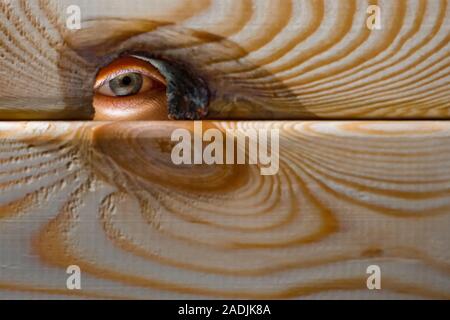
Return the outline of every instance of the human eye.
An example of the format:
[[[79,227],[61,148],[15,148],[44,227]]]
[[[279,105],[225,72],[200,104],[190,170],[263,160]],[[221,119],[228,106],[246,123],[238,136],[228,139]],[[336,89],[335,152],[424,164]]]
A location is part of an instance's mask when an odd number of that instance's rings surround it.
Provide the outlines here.
[[[94,120],[156,120],[179,119],[199,119],[206,115],[209,98],[209,93],[204,82],[194,75],[190,73],[178,64],[159,59],[154,59],[136,55],[123,55],[113,61],[99,70],[95,79],[93,105],[95,112]]]
[[[141,59],[129,56],[125,56],[117,59],[108,65],[100,69],[95,80],[93,106],[95,110],[94,120],[164,120],[168,119],[166,92],[166,80],[152,64]]]

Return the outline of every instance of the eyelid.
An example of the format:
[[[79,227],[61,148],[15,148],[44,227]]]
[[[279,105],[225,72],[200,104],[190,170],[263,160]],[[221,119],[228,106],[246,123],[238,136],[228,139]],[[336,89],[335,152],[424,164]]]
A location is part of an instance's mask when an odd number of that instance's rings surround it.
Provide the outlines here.
[[[101,69],[97,75],[95,84],[94,85],[94,90],[96,90],[102,86],[109,81],[120,75],[134,72],[139,73],[163,84],[166,85],[166,80],[153,65],[141,59],[136,58],[132,57],[124,57],[118,59],[110,65],[105,67]]]

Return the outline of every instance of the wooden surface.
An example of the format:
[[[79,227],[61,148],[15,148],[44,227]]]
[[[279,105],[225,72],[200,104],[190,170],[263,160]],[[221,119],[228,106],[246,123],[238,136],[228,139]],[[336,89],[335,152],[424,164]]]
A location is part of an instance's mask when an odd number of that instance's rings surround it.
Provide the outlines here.
[[[192,122],[144,122],[122,123],[66,122],[0,122],[0,298],[109,297],[144,298],[405,298],[450,298],[450,122],[291,122],[222,122],[204,123],[204,127],[231,128],[280,128],[280,172],[273,176],[261,176],[256,165],[204,165],[177,167],[170,160],[170,134],[177,127],[192,128]],[[66,267],[73,264],[80,265],[82,272],[82,291],[66,290]],[[366,287],[366,268],[374,263],[382,269],[382,290],[369,291]]]
[[[206,81],[212,93],[210,119],[289,119],[297,121],[243,122],[210,122],[206,125],[221,128],[280,128],[280,172],[273,176],[261,176],[257,165],[174,166],[170,159],[170,134],[176,127],[192,127],[193,123],[171,122],[104,123],[84,122],[0,122],[0,298],[337,298],[450,298],[450,121],[405,122],[305,122],[301,119],[450,119],[450,0],[264,0],[143,0],[139,1],[83,0],[0,0],[0,119],[92,119],[92,87],[97,69],[125,51],[143,51],[184,64]],[[76,264],[82,269],[82,291],[66,289],[66,267]],[[382,291],[366,289],[366,267],[376,264],[382,269]],[[82,30],[66,29],[66,7],[75,4],[81,7]],[[366,27],[368,5],[378,4],[382,11],[382,29],[371,31]]]
[[[214,94],[210,118],[279,119],[354,118],[450,118],[449,84],[450,4],[447,0],[382,0],[378,1],[348,0],[276,0],[260,1],[238,0],[157,0],[125,1],[58,0],[14,1],[0,0],[0,118],[9,119],[89,118],[94,75],[101,63],[122,50],[143,50],[185,63],[206,79]],[[82,29],[77,31],[68,30],[65,25],[67,6],[78,3],[82,16]],[[367,9],[372,4],[380,5],[383,29],[371,31],[366,27]]]

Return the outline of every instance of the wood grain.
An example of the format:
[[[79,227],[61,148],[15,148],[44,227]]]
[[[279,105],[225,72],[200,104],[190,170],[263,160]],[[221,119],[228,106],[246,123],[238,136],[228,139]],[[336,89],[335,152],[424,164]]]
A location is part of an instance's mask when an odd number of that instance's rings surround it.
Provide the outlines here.
[[[261,176],[257,165],[209,165],[175,166],[170,159],[172,130],[181,127],[192,129],[193,122],[125,122],[121,123],[67,122],[1,122],[0,130],[0,297],[37,298],[71,297],[96,298],[309,298],[450,298],[450,122],[254,122],[204,122],[203,126],[223,129],[276,128],[280,129],[280,170],[276,176]],[[82,291],[66,291],[66,268],[74,263],[82,269]],[[382,272],[382,290],[366,290],[366,267],[373,264],[380,265]]]
[[[448,0],[337,0],[273,0],[261,1],[239,0],[184,0],[122,1],[58,0],[14,1],[0,0],[0,119],[91,118],[92,81],[99,67],[119,52],[140,49],[185,63],[208,81],[214,96],[211,106],[210,119],[311,119],[315,118],[356,119],[450,118],[449,84],[450,80],[450,6]],[[82,15],[82,29],[77,31],[68,30],[65,26],[67,5],[80,4]],[[367,9],[372,4],[378,4],[382,11],[382,30],[371,31],[366,27]]]

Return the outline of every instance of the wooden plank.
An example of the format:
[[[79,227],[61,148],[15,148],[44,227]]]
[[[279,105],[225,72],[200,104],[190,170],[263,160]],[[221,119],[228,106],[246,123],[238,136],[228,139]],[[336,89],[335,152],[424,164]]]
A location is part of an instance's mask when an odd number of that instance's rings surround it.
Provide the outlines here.
[[[89,117],[92,95],[92,83],[99,66],[107,58],[125,50],[139,49],[185,63],[207,80],[214,97],[210,109],[210,117],[218,119],[295,119],[332,118],[336,119],[415,118],[450,118],[449,86],[450,6],[448,0],[401,0],[397,1],[333,0],[275,0],[261,1],[225,0],[205,1],[171,0],[137,1],[43,0],[31,2],[21,0],[0,2],[0,119],[23,119],[78,118]],[[75,4],[81,7],[82,30],[66,29],[67,7]],[[368,5],[378,5],[381,10],[381,30],[369,30],[366,25]]]
[[[171,160],[171,134],[177,128],[193,129],[193,122],[1,122],[0,130],[0,297],[62,297],[193,298],[197,297],[238,298],[450,298],[450,122],[303,122],[203,122],[203,128],[233,129],[244,132],[250,128],[280,129],[279,174],[262,176],[257,165],[207,165],[175,166]],[[66,267],[77,264],[82,270],[82,291],[66,289]],[[366,267],[377,264],[382,270],[381,290],[366,289]]]

